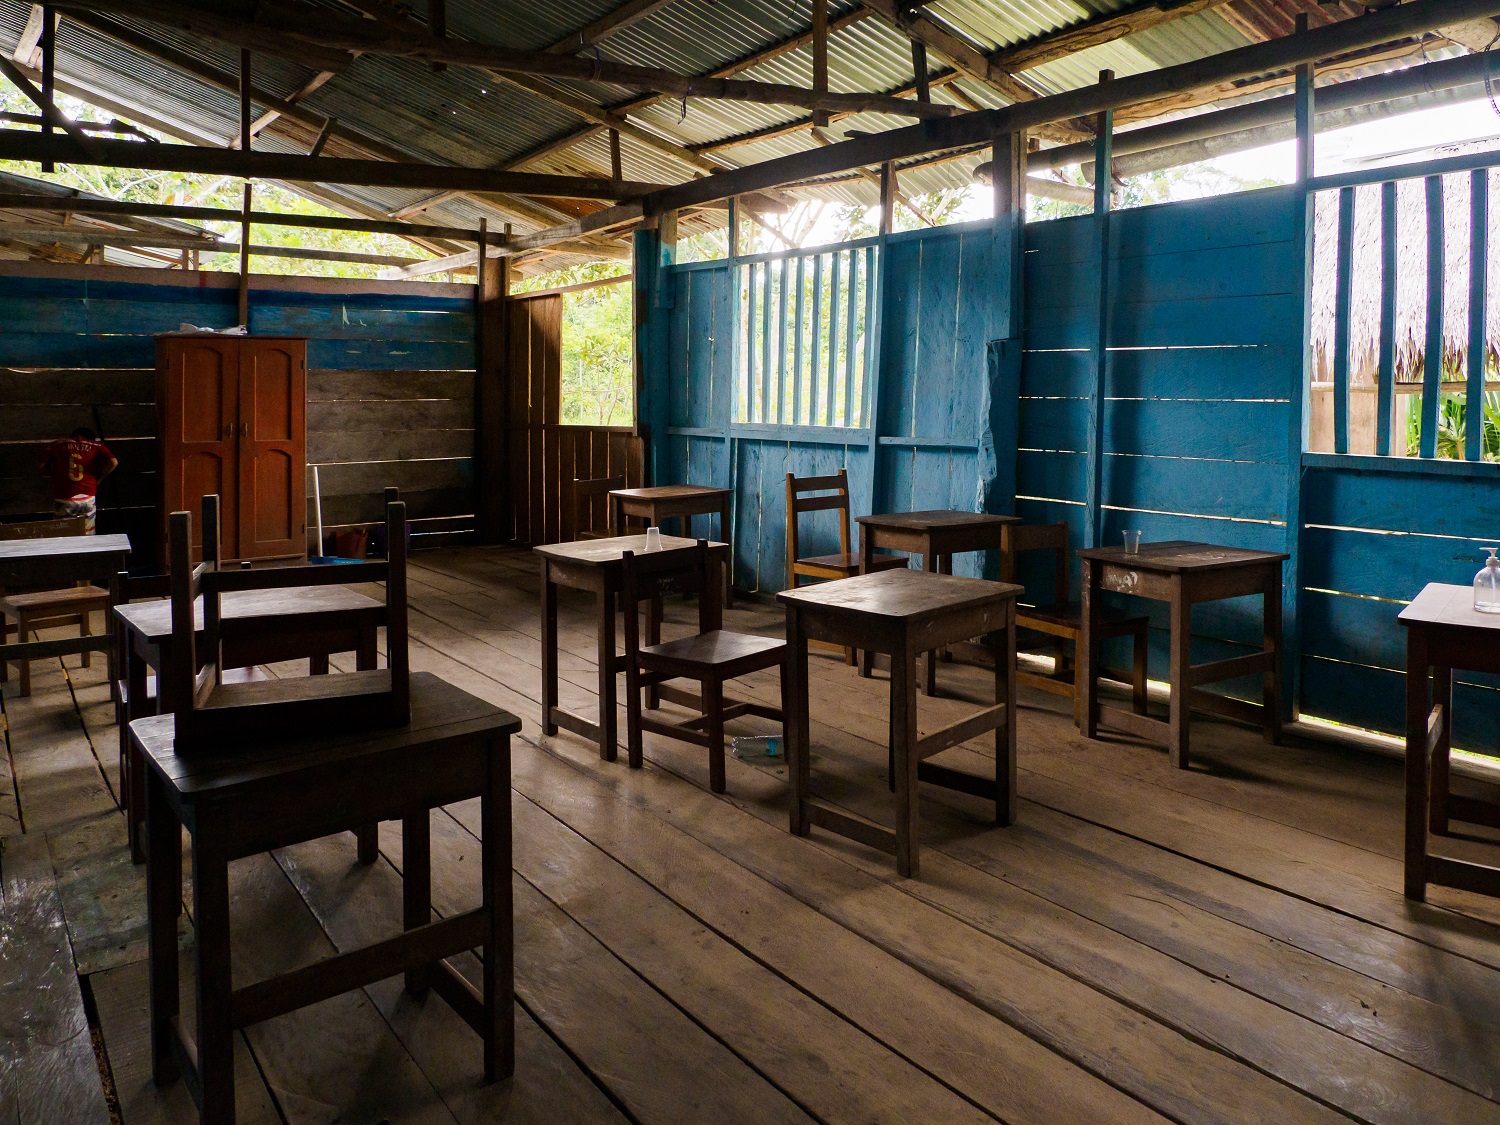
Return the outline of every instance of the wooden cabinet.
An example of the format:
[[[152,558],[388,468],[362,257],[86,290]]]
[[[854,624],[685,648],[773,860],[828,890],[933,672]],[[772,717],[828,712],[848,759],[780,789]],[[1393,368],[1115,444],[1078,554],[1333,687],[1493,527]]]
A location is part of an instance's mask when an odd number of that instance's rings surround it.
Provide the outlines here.
[[[302,556],[306,550],[306,350],[304,338],[170,334],[157,337],[156,393],[163,543],[167,513],[183,509],[193,513],[195,556],[201,545],[201,497],[212,492],[220,496],[224,556],[233,560]]]

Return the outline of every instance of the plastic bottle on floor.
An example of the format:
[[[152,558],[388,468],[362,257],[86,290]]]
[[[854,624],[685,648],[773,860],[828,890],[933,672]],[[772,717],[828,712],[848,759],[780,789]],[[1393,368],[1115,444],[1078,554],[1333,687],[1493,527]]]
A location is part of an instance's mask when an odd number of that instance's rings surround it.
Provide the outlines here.
[[[735,736],[731,742],[731,752],[737,758],[748,763],[755,764],[771,763],[779,765],[784,762],[782,739],[777,736]]]

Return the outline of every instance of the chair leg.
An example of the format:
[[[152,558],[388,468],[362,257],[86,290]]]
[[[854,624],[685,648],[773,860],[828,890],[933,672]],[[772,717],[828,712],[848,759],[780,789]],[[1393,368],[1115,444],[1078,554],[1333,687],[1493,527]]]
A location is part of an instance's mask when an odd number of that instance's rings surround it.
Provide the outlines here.
[[[19,679],[19,696],[28,698],[31,694],[31,662],[29,658],[24,658],[19,661],[20,674]],[[30,620],[26,615],[18,616],[17,636],[18,643],[26,643],[30,630]]]
[[[641,686],[639,682],[639,669],[637,661],[629,660],[626,667],[627,745],[628,768],[639,769],[643,767],[643,740],[641,724],[642,711]]]
[[[1137,714],[1147,714],[1148,628],[1142,627],[1133,634],[1133,673],[1132,688],[1133,708]]]
[[[852,667],[857,665],[857,661],[856,650],[850,646],[845,646],[844,651],[845,661],[847,665]]]
[[[91,624],[91,612],[85,611],[79,614],[80,638],[92,637]],[[86,649],[82,654],[81,667],[85,669],[92,668],[92,652]]]
[[[723,719],[723,682],[717,679],[707,679],[700,684],[706,721],[705,730],[708,742],[710,773],[710,790],[715,793],[724,793],[726,789]]]

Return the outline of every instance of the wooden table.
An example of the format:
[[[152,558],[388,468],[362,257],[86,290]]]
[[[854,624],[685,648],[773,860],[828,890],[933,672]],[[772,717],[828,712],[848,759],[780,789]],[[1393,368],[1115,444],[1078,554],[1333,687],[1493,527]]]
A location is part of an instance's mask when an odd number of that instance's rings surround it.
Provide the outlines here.
[[[1141,543],[1138,555],[1128,554],[1123,547],[1082,549],[1082,636],[1077,651],[1085,697],[1082,708],[1083,734],[1094,739],[1100,721],[1167,745],[1173,765],[1186,769],[1189,764],[1189,714],[1194,708],[1262,725],[1267,740],[1275,744],[1280,738],[1280,696],[1282,565],[1289,555],[1183,541]],[[1101,591],[1124,593],[1166,602],[1170,606],[1169,715],[1168,722],[1120,708],[1100,706],[1098,694],[1098,659],[1096,634],[1102,617]],[[1263,638],[1261,651],[1193,666],[1191,660],[1191,609],[1194,604],[1253,594],[1263,596]],[[1263,703],[1246,703],[1201,691],[1202,685],[1257,673],[1262,675]]]
[[[385,623],[385,604],[339,585],[228,593],[221,598],[223,666],[245,667],[306,658],[312,674],[326,674],[332,653],[355,651],[357,669],[376,668],[378,628]],[[118,605],[113,612],[124,634],[126,694],[124,716],[126,722],[159,712],[172,713],[180,702],[172,697],[170,684],[159,674],[172,657],[171,601],[159,600]],[[144,822],[145,779],[138,757],[130,751],[124,722],[120,729],[124,782],[122,788],[132,853],[137,863],[145,861],[139,832]],[[373,831],[361,831],[359,845],[362,862],[375,862],[377,844]],[[148,673],[157,672],[158,691],[154,709],[149,705]],[[201,629],[201,601],[194,610]]]
[[[1019,585],[899,569],[782,591],[791,664],[789,698],[784,700],[788,766],[791,788],[791,832],[807,836],[812,823],[895,855],[899,874],[914,878],[918,873],[918,781],[925,781],[996,801],[996,822],[1008,826],[1016,816],[1015,608]],[[810,735],[808,644],[812,639],[890,654],[892,666],[890,702],[890,784],[896,795],[897,822],[894,831],[811,795],[809,785]],[[996,704],[924,737],[918,738],[915,666],[917,655],[947,643],[990,632],[1003,641],[995,662]],[[993,781],[923,760],[989,730],[996,730],[996,767]]]
[[[0,541],[0,588],[65,586],[82,580],[109,589],[111,610],[120,600],[118,576],[131,549],[128,537],[120,533]],[[23,641],[19,635],[16,643],[5,643],[4,623],[0,621],[0,662],[103,651],[106,656],[112,695],[115,691],[115,651],[112,630],[106,627],[100,635],[40,641]]]
[[[676,518],[681,521],[680,531],[683,537],[692,537],[692,516],[719,514],[721,518],[721,534],[726,542],[733,542],[731,527],[732,490],[726,488],[692,485],[660,485],[649,487],[619,489],[610,491],[610,528],[616,536],[625,534],[627,518],[644,519],[649,526],[659,526],[664,520]],[[732,606],[731,559],[724,572],[725,606]]]
[[[1500,805],[1449,793],[1454,669],[1500,674],[1500,616],[1474,611],[1472,587],[1431,583],[1397,616],[1407,631],[1405,897],[1424,901],[1427,884],[1432,883],[1500,896],[1500,868],[1472,861],[1428,854],[1428,833],[1447,835],[1450,818],[1500,828]]]
[[[174,751],[172,715],[136,719],[129,732],[150,768],[147,788],[150,1017],[153,1076],[159,1085],[184,1075],[208,1125],[234,1121],[233,1034],[236,1030],[404,971],[408,991],[421,994],[429,985],[481,1034],[486,1081],[508,1077],[514,1070],[512,913],[509,737],[520,729],[520,720],[424,672],[411,676],[412,722],[399,728],[317,737],[290,738],[273,745],[179,756]],[[275,978],[236,988],[231,979],[229,861],[337,832],[381,819],[402,820],[404,933]],[[431,909],[430,809],[475,797],[480,798],[482,907],[434,922]],[[187,1043],[179,1018],[178,919],[182,906],[181,829],[190,832],[197,1010],[194,1043]],[[442,959],[476,948],[483,950],[483,989],[476,990]]]
[[[932,510],[856,517],[861,529],[861,574],[870,572],[876,549],[906,553],[920,557],[923,571],[952,574],[952,555],[971,551],[1001,550],[1003,526],[1019,522],[1017,517],[957,511]],[[936,693],[936,662],[934,653],[926,653],[921,687],[928,696]],[[861,660],[862,675],[868,677],[873,669],[871,655],[866,651]]]
[[[645,534],[540,546],[533,549],[542,560],[541,588],[542,644],[542,706],[544,735],[555,735],[560,726],[597,743],[602,760],[613,761],[617,758],[617,707],[616,676],[625,669],[624,657],[616,652],[615,611],[623,579],[622,555],[626,550],[643,554],[647,547]],[[562,708],[559,703],[557,625],[557,590],[560,586],[594,592],[597,602],[598,721],[592,721]],[[659,643],[661,604],[652,603],[648,615],[645,644]],[[709,543],[710,567],[727,568],[729,552],[725,543]],[[692,547],[696,540],[662,535],[661,540],[663,551]],[[663,696],[671,697],[670,689],[658,689]]]

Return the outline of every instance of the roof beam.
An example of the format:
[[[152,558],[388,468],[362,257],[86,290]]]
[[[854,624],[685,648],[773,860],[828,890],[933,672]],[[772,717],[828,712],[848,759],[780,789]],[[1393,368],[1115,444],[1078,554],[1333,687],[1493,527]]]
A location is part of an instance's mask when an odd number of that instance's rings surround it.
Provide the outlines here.
[[[676,185],[620,207],[606,209],[588,218],[600,225],[629,221],[624,217],[640,207],[648,215],[899,159],[986,143],[997,133],[1031,130],[1040,125],[1148,102],[1170,93],[1258,75],[1363,48],[1399,40],[1468,19],[1500,14],[1500,0],[1413,0],[1407,3],[1301,33],[995,110],[987,110],[867,136],[757,164],[703,180]],[[541,232],[531,238],[531,245],[543,245],[553,232]]]
[[[76,22],[123,45],[175,68],[200,81],[229,93],[237,93],[238,76],[220,70],[167,44],[138,33],[108,18],[79,12],[69,16]],[[252,99],[263,107],[276,109],[282,119],[317,133],[330,125],[327,119],[259,89],[252,89]],[[330,131],[340,142],[358,151],[383,160],[402,161],[410,159],[410,154],[342,125],[336,125]],[[523,221],[545,227],[557,224],[560,213],[531,201],[502,196],[486,203]],[[270,126],[278,129],[279,121]]]
[[[40,4],[32,4],[25,24],[13,53],[14,61],[30,67],[34,53],[37,49],[44,29],[44,7]]]
[[[1126,10],[1096,16],[994,52],[988,57],[989,67],[1013,74],[1054,61],[1078,51],[1108,43],[1156,26],[1221,6],[1228,0],[1149,0]]]
[[[45,123],[49,123],[62,129],[73,142],[86,153],[92,153],[96,142],[56,107],[55,103],[33,84],[14,61],[0,52],[0,70],[40,111]],[[48,134],[36,134],[43,137]]]
[[[627,0],[616,8],[581,29],[546,48],[547,53],[558,54],[573,54],[597,43],[643,19],[669,4],[673,0]]]
[[[320,88],[335,76],[335,71],[319,71],[311,79],[285,99],[286,104],[294,106]],[[252,137],[257,135],[281,116],[281,111],[274,108],[267,108],[249,124],[249,132]],[[241,140],[237,135],[227,147],[234,148],[239,147]]]
[[[609,83],[672,95],[776,105],[795,105],[817,110],[877,112],[922,119],[949,117],[954,108],[868,93],[821,93],[791,85],[730,79],[691,78],[662,68],[639,66],[598,59],[524,51],[428,34],[395,31],[378,21],[350,19],[308,5],[262,0],[255,6],[253,21],[212,14],[167,0],[63,0],[71,8],[120,11],[261,52],[288,57],[324,69],[341,70],[355,53],[388,55],[517,74]],[[309,47],[317,53],[317,62],[305,52]]]
[[[210,237],[126,230],[0,222],[0,240],[51,242],[79,242],[103,246],[190,249],[208,253],[240,253],[239,243],[220,242]],[[251,245],[248,251],[253,255],[391,266],[396,266],[424,260],[397,256],[313,248]]]
[[[405,188],[455,187],[467,191],[487,191],[570,198],[616,199],[638,196],[660,189],[661,185],[631,182],[616,183],[607,178],[573,177],[416,163],[303,156],[257,151],[243,152],[170,144],[155,144],[90,138],[85,150],[70,137],[52,137],[16,130],[0,130],[0,159],[29,160],[318,183]],[[0,69],[8,61],[0,55]]]

